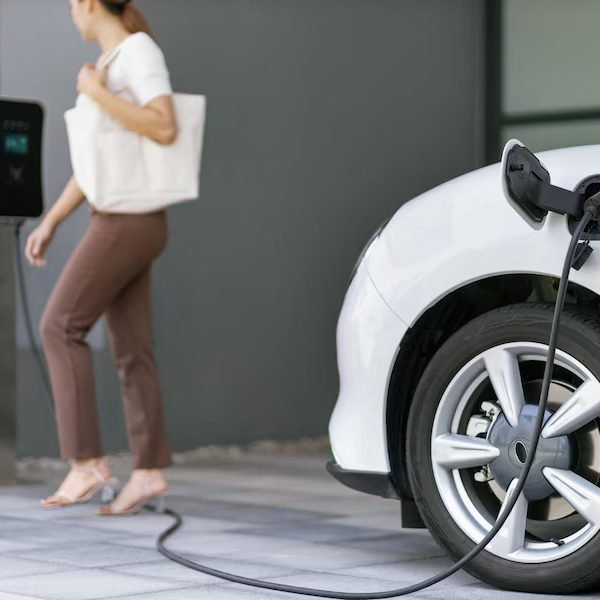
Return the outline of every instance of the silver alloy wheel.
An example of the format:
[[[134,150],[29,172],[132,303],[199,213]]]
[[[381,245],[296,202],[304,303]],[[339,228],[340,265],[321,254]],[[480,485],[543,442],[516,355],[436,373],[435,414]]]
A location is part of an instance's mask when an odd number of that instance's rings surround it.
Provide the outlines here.
[[[458,371],[447,387],[439,403],[432,428],[431,451],[433,473],[441,499],[454,521],[473,542],[478,543],[492,526],[517,481],[515,476],[504,489],[493,479],[489,464],[507,451],[492,444],[487,438],[498,418],[506,420],[513,427],[517,427],[524,404],[538,404],[540,385],[535,398],[526,398],[529,382],[522,380],[522,372],[528,364],[533,365],[539,382],[547,356],[548,345],[522,341],[502,344],[491,348],[474,357]],[[523,492],[503,528],[487,548],[489,552],[510,561],[526,563],[542,563],[563,558],[585,545],[600,529],[600,488],[596,484],[600,479],[600,432],[596,418],[600,417],[600,382],[579,360],[557,349],[548,406],[552,414],[543,427],[542,438],[547,441],[564,436],[576,446],[580,457],[572,469],[540,465],[540,477],[554,495],[547,499],[546,519],[535,523],[531,519],[531,503]],[[542,537],[531,533],[535,525],[550,533]],[[564,522],[572,526],[565,533]],[[516,450],[523,452],[517,441]]]

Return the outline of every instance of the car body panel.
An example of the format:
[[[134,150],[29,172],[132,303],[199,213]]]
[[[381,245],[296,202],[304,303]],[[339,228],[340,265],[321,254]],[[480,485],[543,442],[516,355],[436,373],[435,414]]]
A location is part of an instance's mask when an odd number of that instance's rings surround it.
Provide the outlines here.
[[[426,310],[454,290],[482,278],[509,273],[534,273],[560,277],[565,254],[571,239],[566,216],[551,212],[539,223],[532,222],[522,211],[516,211],[505,196],[501,162],[450,180],[406,203],[396,213],[366,253],[347,292],[337,327],[337,343],[340,392],[329,423],[330,440],[336,462],[343,468],[358,471],[389,473],[390,467],[386,435],[386,401],[389,380],[398,348],[406,332]],[[536,155],[551,174],[552,184],[572,190],[585,178],[600,173],[600,144],[542,152]],[[570,280],[600,294],[600,252],[595,252],[580,271],[571,270]],[[599,249],[600,241],[592,241],[590,245]]]
[[[383,472],[389,472],[389,466],[382,398],[385,397],[390,366],[394,361],[399,342],[408,328],[387,306],[373,285],[363,263],[357,271],[349,287],[337,325],[338,368],[340,380],[340,387],[338,399],[329,422],[329,434],[332,450],[336,463],[344,469]]]
[[[428,308],[452,291],[475,280],[506,273],[537,273],[559,277],[571,237],[566,216],[550,212],[542,222],[536,224],[515,211],[504,195],[501,164],[497,163],[457,178],[430,191],[405,204],[394,216],[369,254],[367,268],[375,285],[394,312],[409,326]],[[573,190],[585,177],[600,173],[600,144],[545,152],[538,155],[551,173],[553,185]],[[570,273],[570,280],[600,294],[600,254],[591,256],[585,268]],[[593,240],[590,246],[600,248],[600,241]]]

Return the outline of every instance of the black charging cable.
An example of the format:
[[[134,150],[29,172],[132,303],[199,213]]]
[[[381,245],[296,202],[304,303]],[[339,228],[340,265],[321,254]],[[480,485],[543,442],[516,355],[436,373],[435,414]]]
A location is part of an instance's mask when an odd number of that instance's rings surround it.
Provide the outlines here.
[[[25,220],[23,219],[17,219],[13,222],[14,226],[14,236],[15,244],[14,259],[21,298],[21,305],[23,309],[25,318],[25,323],[31,348],[36,361],[45,392],[46,404],[54,417],[55,412],[53,398],[48,373],[44,365],[44,361],[35,342],[29,305],[21,255],[20,233]]]
[[[233,582],[249,586],[309,596],[340,599],[371,600],[396,597],[410,594],[435,585],[458,571],[480,554],[503,527],[521,494],[534,461],[543,425],[553,367],[561,315],[566,295],[570,270],[572,268],[577,245],[591,219],[597,219],[600,213],[600,192],[585,201],[583,215],[572,235],[565,259],[558,289],[542,386],[540,401],[532,436],[530,450],[517,484],[491,529],[479,543],[453,565],[433,577],[406,587],[387,591],[368,593],[349,593],[287,585],[236,575],[209,567],[193,561],[170,550],[165,545],[165,541],[182,526],[183,520],[179,513],[170,509],[162,511],[174,518],[174,523],[158,537],[156,546],[158,551],[167,558],[187,568]],[[28,330],[32,347],[35,348],[29,310],[26,306],[25,286],[21,268],[19,268],[19,277],[26,320],[29,322]],[[52,402],[52,395],[41,361],[38,362],[49,398]],[[17,262],[20,263],[19,225],[15,230]],[[147,504],[146,509],[157,512],[153,506]]]

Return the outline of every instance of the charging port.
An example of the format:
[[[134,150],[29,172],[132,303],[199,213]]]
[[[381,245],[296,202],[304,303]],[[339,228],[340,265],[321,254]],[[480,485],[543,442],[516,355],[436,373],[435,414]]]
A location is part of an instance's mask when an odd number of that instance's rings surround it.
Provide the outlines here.
[[[586,199],[587,199],[600,191],[600,173],[586,178],[578,184],[574,191],[575,193],[580,194]],[[586,238],[590,240],[600,240],[600,221],[596,219],[592,219],[589,223],[586,229]],[[580,219],[573,216],[569,216],[568,221],[568,229],[571,234],[573,234]]]

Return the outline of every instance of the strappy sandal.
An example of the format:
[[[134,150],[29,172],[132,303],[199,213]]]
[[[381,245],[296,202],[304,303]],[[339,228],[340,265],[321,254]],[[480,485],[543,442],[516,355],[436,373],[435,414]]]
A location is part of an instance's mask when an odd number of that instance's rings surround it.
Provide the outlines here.
[[[112,503],[101,506],[97,515],[104,516],[127,516],[136,514],[148,503],[152,500],[156,501],[154,507],[155,512],[164,512],[166,504],[166,498],[168,491],[168,483],[160,490],[156,490],[152,484],[144,481],[135,484],[140,492],[140,496],[134,503],[122,510],[115,510]]]
[[[79,496],[75,496],[59,488],[56,493],[49,497],[50,498],[59,500],[48,504],[44,504],[49,498],[41,501],[43,507],[47,509],[63,508],[69,506],[86,503],[100,490],[102,493],[101,498],[102,502],[109,502],[113,500],[115,496],[114,489],[118,482],[117,478],[112,476],[106,477],[97,466],[83,466],[74,464],[71,469],[93,474],[96,480],[84,493]]]

